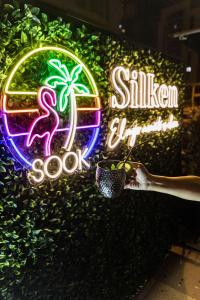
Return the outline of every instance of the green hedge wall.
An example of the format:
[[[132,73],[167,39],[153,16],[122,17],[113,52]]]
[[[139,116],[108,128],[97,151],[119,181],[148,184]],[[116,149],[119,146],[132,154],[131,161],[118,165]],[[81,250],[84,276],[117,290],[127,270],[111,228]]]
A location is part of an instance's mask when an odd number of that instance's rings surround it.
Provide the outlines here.
[[[59,44],[69,49],[84,61],[90,69],[97,83],[100,93],[103,109],[103,118],[99,140],[91,159],[92,167],[91,171],[60,180],[55,183],[47,183],[37,188],[30,186],[24,170],[15,170],[14,161],[3,142],[0,145],[0,233],[0,293],[2,299],[24,300],[39,299],[78,299],[82,300],[127,299],[137,292],[163,259],[178,230],[179,216],[179,202],[174,198],[153,193],[130,191],[124,191],[120,198],[112,200],[104,199],[98,192],[95,186],[95,162],[110,157],[123,158],[128,150],[125,144],[121,146],[120,151],[113,153],[106,152],[105,141],[108,130],[108,121],[118,113],[108,108],[108,98],[112,91],[108,80],[110,70],[116,63],[128,66],[133,66],[139,70],[155,72],[158,82],[178,85],[180,109],[183,96],[182,68],[158,52],[146,49],[138,49],[129,42],[96,31],[83,25],[76,25],[70,22],[66,22],[59,18],[52,20],[38,8],[26,4],[20,8],[15,1],[15,5],[5,5],[0,14],[0,79],[3,85],[8,69],[19,52],[43,44]],[[151,172],[168,175],[180,175],[180,128],[162,134],[156,133],[152,134],[152,140],[135,151],[131,159],[143,162]],[[120,114],[122,118],[125,114],[130,122],[136,118],[141,125],[148,119],[155,119],[159,116],[165,117],[169,114],[168,110],[128,110]],[[174,114],[180,121],[181,117],[179,109],[174,109]]]

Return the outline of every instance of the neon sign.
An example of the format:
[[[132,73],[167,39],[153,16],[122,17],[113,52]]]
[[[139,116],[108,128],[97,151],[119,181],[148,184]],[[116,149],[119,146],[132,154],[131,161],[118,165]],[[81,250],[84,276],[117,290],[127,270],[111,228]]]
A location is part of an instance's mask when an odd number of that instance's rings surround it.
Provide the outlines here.
[[[122,66],[116,66],[111,73],[111,83],[114,89],[114,93],[110,98],[109,104],[111,108],[121,110],[128,108],[131,109],[139,109],[178,108],[178,90],[176,86],[174,86],[163,84],[160,85],[154,81],[155,75],[152,73],[145,73],[141,71],[131,70]],[[144,126],[137,125],[137,120],[134,121],[132,127],[127,128],[127,118],[115,118],[110,121],[109,128],[109,133],[107,139],[107,145],[110,150],[114,149],[119,145],[121,141],[126,140],[129,147],[133,147],[135,144],[137,136],[146,133],[156,132],[169,130],[178,127],[179,125],[173,114],[170,114],[167,121],[163,121],[161,117],[160,117],[151,124],[147,124]]]
[[[179,125],[178,121],[174,120],[174,118],[173,114],[171,114],[167,122],[164,122],[160,116],[156,121],[151,124],[148,124],[144,126],[139,126],[136,121],[134,125],[130,128],[126,128],[127,120],[126,118],[121,119],[117,118],[114,118],[110,123],[110,131],[108,135],[107,142],[109,149],[113,149],[118,146],[121,141],[126,140],[129,147],[133,147],[135,144],[137,137],[138,136],[145,133],[158,132],[169,130],[178,127]]]
[[[52,108],[56,106],[56,95],[54,91],[48,88],[43,87],[39,90],[38,95],[38,102],[40,107],[44,112],[45,113],[37,117],[31,125],[30,130],[29,130],[26,142],[26,146],[29,147],[31,146],[36,138],[44,138],[45,136],[45,143],[44,150],[45,156],[50,156],[51,154],[51,146],[52,140],[57,129],[58,129],[59,123],[59,118],[58,114],[54,108]],[[45,131],[45,125],[41,124],[45,122],[42,122],[47,118],[53,118],[54,123],[52,127],[49,131]],[[39,132],[40,131],[43,130],[41,134],[37,132]]]
[[[50,178],[48,179],[54,180],[58,179],[61,175],[62,173],[70,175],[74,173],[76,171],[82,171],[82,170],[84,166],[87,170],[88,169],[90,168],[90,164],[86,161],[85,156],[86,149],[82,154],[80,149],[75,152],[65,152],[65,153],[62,158],[60,156],[54,155],[50,156],[44,161],[41,159],[35,159],[32,165],[33,174],[29,173],[29,180],[34,182],[35,183],[40,183],[44,181],[45,177]],[[52,167],[50,171],[50,167],[53,160],[54,162],[53,170],[52,171]],[[74,161],[69,166],[69,162],[70,159]]]
[[[77,171],[87,169],[91,166],[87,160],[95,145],[99,134],[101,122],[101,107],[99,95],[96,84],[90,72],[83,62],[72,53],[61,47],[45,46],[29,51],[15,65],[8,76],[3,91],[2,103],[3,111],[3,133],[5,141],[11,152],[20,164],[29,170],[28,176],[30,181],[34,183],[41,183],[46,179],[55,180],[63,174],[70,175]],[[178,107],[178,90],[176,86],[156,83],[154,73],[147,73],[126,68],[122,66],[116,66],[111,73],[111,83],[114,90],[109,100],[110,108],[117,110],[132,109],[169,109]],[[140,126],[136,119],[131,126],[127,128],[127,119],[116,117],[110,121],[107,145],[110,150],[115,149],[123,141],[127,141],[128,147],[133,147],[139,135],[146,133],[170,130],[179,126],[178,122],[172,113],[168,116],[168,120],[164,120],[160,117],[152,123]],[[85,117],[89,113],[89,117]]]
[[[112,95],[110,99],[110,107],[118,109],[133,108],[169,108],[178,107],[178,90],[176,86],[172,86],[164,84],[160,85],[154,82],[155,75],[151,73],[144,74],[146,73],[139,71],[127,69],[121,66],[118,66],[112,70],[111,75],[111,82],[117,95]]]
[[[3,134],[7,145],[14,156],[24,167],[30,170],[29,175],[29,179],[35,183],[41,183],[45,178],[54,179],[58,178],[62,173],[71,174],[84,168],[89,168],[89,164],[86,160],[89,156],[97,140],[100,128],[101,116],[101,107],[100,100],[96,84],[90,72],[83,62],[72,53],[64,48],[51,46],[45,46],[33,50],[24,55],[16,64],[11,71],[5,84],[3,91]],[[79,133],[84,141],[81,149],[76,144],[75,138]],[[29,81],[29,72],[36,79],[30,78],[34,85],[27,88]],[[89,114],[90,123],[88,123],[85,114]],[[39,64],[40,69],[35,72]]]

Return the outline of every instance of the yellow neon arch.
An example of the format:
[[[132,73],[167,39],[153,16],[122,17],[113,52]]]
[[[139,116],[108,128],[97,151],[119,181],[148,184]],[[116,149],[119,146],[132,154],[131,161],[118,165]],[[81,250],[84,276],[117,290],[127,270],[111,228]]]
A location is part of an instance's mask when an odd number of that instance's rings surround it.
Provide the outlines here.
[[[33,55],[37,53],[42,51],[49,50],[59,51],[66,54],[68,56],[72,59],[79,64],[81,64],[88,80],[90,84],[93,89],[93,94],[83,95],[80,96],[87,96],[98,98],[99,95],[97,87],[92,75],[91,74],[89,70],[83,62],[71,52],[66,49],[60,47],[54,46],[44,46],[32,50],[22,57],[17,63],[12,70],[6,82],[5,87],[3,91],[5,94],[16,95],[37,95],[37,92],[19,91],[9,91],[9,87],[14,76],[20,65],[24,63],[24,61]],[[39,110],[35,109],[30,109],[12,110],[8,110],[6,106],[6,101],[7,97],[5,95],[3,98],[3,110],[8,113],[15,113],[26,112],[24,113],[32,112],[36,112]],[[100,107],[100,104],[98,100],[96,101],[97,107],[97,111]],[[78,94],[75,94],[75,96],[79,96]]]
[[[8,88],[12,80],[15,73],[21,64],[28,58],[36,53],[41,52],[39,51],[50,50],[59,51],[64,53],[75,61],[83,66],[83,68],[88,76],[88,78],[91,84],[94,89],[94,96],[98,96],[98,92],[95,81],[94,80],[89,70],[83,62],[71,52],[66,49],[60,47],[52,46],[42,46],[44,47],[40,47],[29,52],[21,58],[12,70],[8,79],[5,86],[5,93],[12,94],[24,94],[22,93],[33,95],[38,93],[36,92],[27,92],[9,91]]]

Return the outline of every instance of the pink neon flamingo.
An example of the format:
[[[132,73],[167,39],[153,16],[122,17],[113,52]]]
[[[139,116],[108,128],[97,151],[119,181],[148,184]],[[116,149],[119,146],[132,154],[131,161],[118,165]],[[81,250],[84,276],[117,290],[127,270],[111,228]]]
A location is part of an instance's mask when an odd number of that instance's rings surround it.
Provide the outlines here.
[[[59,125],[59,117],[57,113],[53,107],[52,109],[52,106],[56,106],[56,96],[55,91],[47,87],[43,87],[39,90],[38,95],[38,101],[39,105],[43,112],[43,114],[36,119],[35,119],[30,128],[26,143],[27,147],[30,147],[36,138],[44,138],[45,136],[45,143],[44,148],[45,152],[45,156],[50,156],[51,154],[51,145],[52,139]],[[53,126],[52,127],[49,131],[45,129],[47,119],[48,120],[50,120]],[[41,131],[42,128],[42,133]]]

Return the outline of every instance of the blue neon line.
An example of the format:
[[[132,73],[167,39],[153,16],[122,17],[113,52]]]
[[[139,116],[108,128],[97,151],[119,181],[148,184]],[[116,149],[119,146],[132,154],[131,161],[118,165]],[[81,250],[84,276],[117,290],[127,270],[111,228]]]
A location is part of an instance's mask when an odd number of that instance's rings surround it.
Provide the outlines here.
[[[27,164],[31,167],[32,166],[30,162],[26,160],[26,159],[21,153],[16,146],[12,139],[8,140],[10,141],[13,147],[21,159]]]
[[[85,159],[89,157],[89,156],[92,151],[98,137],[100,129],[100,127],[98,128],[96,128],[92,136],[90,146],[89,144],[88,150],[84,156]]]

